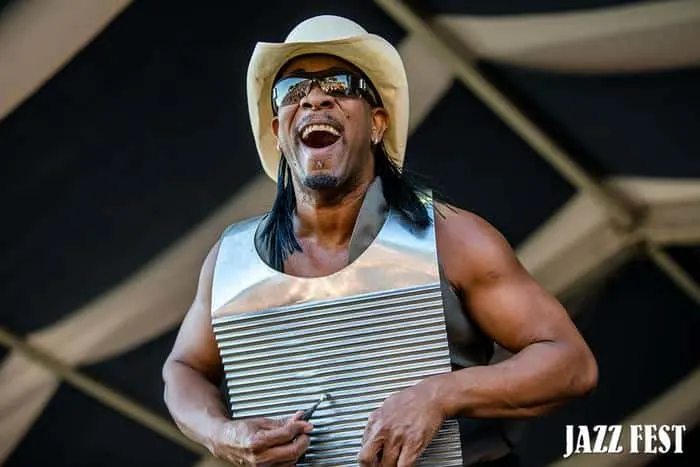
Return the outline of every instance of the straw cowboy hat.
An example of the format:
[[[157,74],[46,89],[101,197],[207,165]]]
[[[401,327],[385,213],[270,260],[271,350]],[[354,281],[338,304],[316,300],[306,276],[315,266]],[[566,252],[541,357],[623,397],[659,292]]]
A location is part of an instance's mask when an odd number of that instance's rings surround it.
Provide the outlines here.
[[[264,170],[269,177],[276,181],[280,153],[276,147],[276,140],[271,129],[273,114],[271,99],[273,80],[283,65],[294,57],[314,53],[319,53],[335,55],[353,64],[364,73],[376,89],[389,116],[389,124],[383,141],[386,151],[399,167],[403,166],[408,129],[409,109],[408,87],[405,69],[398,51],[387,41],[381,37],[367,32],[362,26],[346,18],[330,15],[322,15],[307,19],[296,26],[287,37],[284,43],[256,43],[249,65],[247,76],[247,91],[249,115],[256,145]]]

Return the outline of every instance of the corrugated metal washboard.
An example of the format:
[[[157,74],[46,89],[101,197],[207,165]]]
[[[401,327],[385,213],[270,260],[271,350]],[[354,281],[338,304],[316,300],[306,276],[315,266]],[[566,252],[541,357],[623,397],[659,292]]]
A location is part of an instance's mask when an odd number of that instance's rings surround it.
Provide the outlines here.
[[[368,416],[392,393],[411,386],[428,376],[451,371],[440,285],[436,283],[384,292],[363,294],[335,300],[319,301],[213,318],[213,325],[225,369],[229,396],[234,418],[262,417],[287,417],[310,406],[326,392],[331,398],[319,406],[312,419],[315,428],[311,435],[311,445],[300,466],[355,466]],[[448,419],[417,464],[428,466],[462,466],[458,422]]]

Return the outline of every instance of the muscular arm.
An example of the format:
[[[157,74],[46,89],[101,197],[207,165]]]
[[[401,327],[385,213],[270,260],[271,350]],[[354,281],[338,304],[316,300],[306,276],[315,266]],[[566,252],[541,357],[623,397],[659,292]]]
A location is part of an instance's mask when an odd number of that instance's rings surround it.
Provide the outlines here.
[[[211,288],[213,269],[218,248],[218,243],[210,252],[205,260],[201,270],[195,298],[181,326],[173,348],[163,367],[163,377],[165,385],[164,400],[175,422],[185,435],[205,446],[210,447],[213,436],[227,420],[226,410],[219,392],[217,384],[221,377],[220,362],[217,348],[211,328],[210,312]]]
[[[255,466],[294,465],[310,444],[308,434],[313,425],[300,419],[301,411],[285,420],[256,417],[243,420],[230,420],[218,388],[222,375],[222,367],[211,324],[211,292],[213,272],[219,245],[217,243],[212,249],[203,264],[195,298],[182,324],[172,350],[163,367],[163,376],[165,384],[165,402],[176,424],[184,434],[194,441],[204,446],[215,456],[237,465]]]
[[[448,278],[459,289],[463,303],[473,319],[488,336],[515,355],[509,359],[493,365],[472,367],[439,377],[436,396],[447,415],[463,415],[473,417],[524,417],[538,415],[568,400],[585,395],[597,384],[597,365],[590,350],[560,303],[540,286],[523,267],[506,241],[492,226],[476,215],[464,211],[442,208],[445,218],[436,215],[436,231],[439,254]]]
[[[440,210],[446,217],[436,216],[436,230],[438,253],[448,279],[458,289],[465,311],[482,330],[500,345],[515,354],[509,359],[493,365],[476,366],[427,378],[411,387],[393,394],[369,416],[358,461],[363,467],[376,465],[406,467],[413,464],[434,437],[445,418],[461,415],[474,418],[518,418],[538,415],[571,399],[588,393],[597,383],[597,365],[589,349],[561,305],[528,274],[502,236],[484,220],[470,213],[445,207]]]

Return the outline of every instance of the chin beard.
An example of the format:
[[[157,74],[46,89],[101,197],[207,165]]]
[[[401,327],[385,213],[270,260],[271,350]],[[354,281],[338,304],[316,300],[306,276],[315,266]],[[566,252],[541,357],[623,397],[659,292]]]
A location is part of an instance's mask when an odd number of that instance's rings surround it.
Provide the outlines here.
[[[334,188],[338,187],[340,181],[338,177],[331,175],[313,175],[305,177],[304,181],[304,185],[310,189],[316,190]]]

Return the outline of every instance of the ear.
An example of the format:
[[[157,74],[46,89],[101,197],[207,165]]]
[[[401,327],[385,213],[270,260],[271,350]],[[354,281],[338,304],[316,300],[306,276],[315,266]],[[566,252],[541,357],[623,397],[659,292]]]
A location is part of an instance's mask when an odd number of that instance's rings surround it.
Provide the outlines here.
[[[279,125],[279,118],[276,116],[272,118],[271,127],[273,133],[275,137],[278,137]]]
[[[279,121],[278,117],[274,116],[271,122],[271,128],[272,132],[276,139],[276,148],[279,153],[281,151],[280,147],[280,143],[278,134],[279,128]]]
[[[384,136],[384,134],[389,124],[389,118],[388,114],[384,108],[379,107],[371,109],[371,139],[375,144],[381,142]]]

